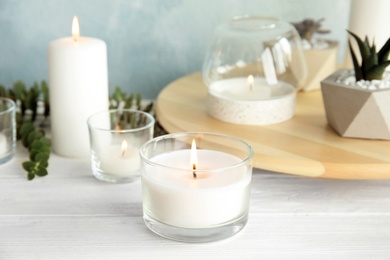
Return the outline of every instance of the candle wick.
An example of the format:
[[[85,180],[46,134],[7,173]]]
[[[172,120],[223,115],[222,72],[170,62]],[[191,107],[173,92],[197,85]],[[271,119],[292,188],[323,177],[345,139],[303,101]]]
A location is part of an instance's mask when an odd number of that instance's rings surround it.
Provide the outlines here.
[[[196,164],[193,164],[193,178],[197,178],[197,175],[195,171],[196,169]]]
[[[126,152],[126,150],[123,150],[122,152],[122,156],[123,158]]]

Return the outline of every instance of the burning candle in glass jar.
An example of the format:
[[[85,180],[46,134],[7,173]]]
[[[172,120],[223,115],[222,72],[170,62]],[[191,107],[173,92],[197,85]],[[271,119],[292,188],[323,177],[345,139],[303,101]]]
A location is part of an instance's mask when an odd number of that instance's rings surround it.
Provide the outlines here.
[[[137,175],[140,167],[140,160],[139,153],[138,149],[128,144],[127,140],[123,140],[120,145],[110,145],[102,155],[100,156],[101,168],[103,170],[107,173],[112,175],[123,176],[131,175],[137,173]]]
[[[238,157],[224,152],[206,149],[197,149],[195,140],[192,140],[191,149],[178,150],[160,154],[150,159],[150,164],[145,162],[142,175],[144,212],[150,217],[163,223],[173,226],[185,228],[206,228],[224,223],[240,217],[248,207],[251,173],[246,166],[221,170],[227,165],[237,165],[242,161]]]

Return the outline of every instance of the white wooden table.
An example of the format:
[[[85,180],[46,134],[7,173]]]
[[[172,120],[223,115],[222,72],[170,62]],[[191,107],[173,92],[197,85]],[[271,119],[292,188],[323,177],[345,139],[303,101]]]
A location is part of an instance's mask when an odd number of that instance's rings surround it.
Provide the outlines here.
[[[28,182],[20,165],[26,156],[25,150],[19,144],[17,155],[9,162],[0,166],[0,260],[15,259],[203,259],[390,259],[390,180],[362,181],[318,179],[279,174],[255,170],[252,183],[250,214],[247,226],[237,235],[226,240],[205,244],[189,244],[171,241],[158,236],[147,229],[142,220],[141,189],[140,182],[129,184],[112,184],[99,181],[92,176],[88,160],[66,159],[55,155],[51,156],[48,176]]]

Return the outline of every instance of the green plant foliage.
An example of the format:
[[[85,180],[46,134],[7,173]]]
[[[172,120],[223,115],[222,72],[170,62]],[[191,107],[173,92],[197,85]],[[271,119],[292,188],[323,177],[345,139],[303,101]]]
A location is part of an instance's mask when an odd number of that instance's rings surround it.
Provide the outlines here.
[[[12,88],[6,88],[2,85],[0,85],[0,97],[7,97],[13,100],[17,103],[18,107],[16,115],[17,129],[17,134],[19,140],[20,138],[19,129],[24,121],[31,121],[35,122],[39,125],[44,125],[50,113],[49,104],[49,97],[47,83],[43,80],[39,85],[36,81],[28,90],[22,81],[18,81],[13,84]],[[43,113],[37,119],[40,109],[42,106]]]
[[[299,34],[301,38],[302,39],[306,39],[310,44],[312,41],[313,35],[317,33],[320,34],[326,34],[330,32],[330,30],[327,30],[321,29],[324,18],[323,18],[316,21],[312,19],[305,19],[299,22],[292,22],[291,24],[295,27]]]
[[[23,145],[28,149],[30,153],[29,160],[22,163],[23,169],[27,172],[27,176],[28,180],[33,180],[37,176],[42,177],[48,175],[47,169],[48,165],[48,161],[50,157],[50,151],[51,141],[45,137],[45,132],[40,129],[36,129],[32,121],[23,122],[20,128],[20,133]]]
[[[22,81],[18,81],[13,84],[12,88],[7,89],[2,85],[0,85],[0,96],[9,98],[15,101],[18,107],[16,114],[17,138],[29,151],[29,161],[22,162],[22,167],[27,173],[28,180],[32,180],[37,176],[42,177],[48,174],[47,170],[50,153],[51,141],[46,137],[43,129],[36,128],[36,125],[43,125],[49,115],[49,95],[47,83],[43,80],[39,85],[36,81],[28,90]],[[43,112],[39,109],[43,107]]]
[[[361,59],[361,63],[359,64],[358,58],[353,49],[351,42],[349,40],[349,47],[354,68],[355,73],[355,77],[357,81],[362,80],[381,80],[386,67],[390,65],[390,61],[388,58],[390,51],[390,37],[381,49],[376,53],[376,47],[374,43],[370,44],[367,35],[363,41],[362,39],[352,32],[348,31],[348,32],[355,40],[358,46]]]
[[[109,109],[131,109],[143,111],[148,113],[152,113],[153,102],[149,102],[145,104],[142,104],[142,99],[139,93],[134,94],[130,93],[129,95],[123,92],[119,86],[116,86],[114,91],[110,98],[110,105]],[[113,119],[111,123],[116,124],[111,127],[119,127],[120,129],[131,128],[135,128],[140,125],[145,123],[141,121],[146,119],[142,117],[137,117],[133,113],[129,118],[128,114],[121,114],[119,122]]]
[[[21,141],[22,145],[28,149],[29,153],[29,160],[22,163],[22,168],[26,171],[28,180],[33,180],[36,176],[41,177],[48,175],[47,168],[49,164],[49,160],[51,151],[51,140],[45,136],[45,131],[37,126],[46,126],[45,122],[50,115],[49,90],[47,83],[43,80],[39,85],[36,81],[28,90],[22,81],[18,81],[13,84],[12,88],[8,89],[0,84],[0,96],[9,98],[13,100],[17,103],[18,107],[16,115],[17,131],[17,138]],[[143,105],[141,97],[138,92],[136,95],[124,93],[118,85],[110,98],[110,110],[121,107],[127,109],[131,108],[147,112],[151,112],[153,107],[153,101]],[[129,121],[134,124],[134,121]]]
[[[120,108],[125,109],[134,109],[143,111],[148,113],[152,111],[153,106],[153,102],[150,102],[144,105],[142,103],[142,99],[140,94],[138,93],[134,94],[132,93],[128,94],[122,91],[120,87],[116,86],[113,93],[110,97],[110,104],[109,109],[116,109]]]

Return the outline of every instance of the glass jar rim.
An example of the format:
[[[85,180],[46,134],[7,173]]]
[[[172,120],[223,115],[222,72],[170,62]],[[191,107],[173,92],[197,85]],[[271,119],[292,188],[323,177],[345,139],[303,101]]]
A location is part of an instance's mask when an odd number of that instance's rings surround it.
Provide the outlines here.
[[[145,129],[147,129],[151,127],[155,124],[155,120],[153,116],[149,113],[142,111],[134,109],[109,109],[111,110],[101,111],[96,113],[90,116],[87,120],[88,127],[95,130],[104,131],[114,133],[128,133],[141,131]],[[115,112],[129,112],[138,113],[145,116],[149,119],[149,123],[141,127],[139,127],[132,129],[122,129],[118,130],[114,129],[110,129],[101,127],[93,126],[92,121],[94,117],[99,116],[105,114],[110,114]]]
[[[229,23],[233,28],[247,30],[272,29],[274,28],[279,25],[282,21],[278,18],[269,16],[258,16],[244,15],[242,16],[236,16],[231,19]]]
[[[154,166],[160,167],[174,171],[192,171],[197,173],[210,172],[222,172],[227,170],[232,169],[246,165],[253,158],[254,154],[253,148],[246,142],[239,138],[223,134],[210,132],[178,132],[175,133],[164,135],[157,137],[146,142],[139,150],[141,158],[144,161],[149,165]],[[185,136],[189,136],[194,135],[192,136],[202,135],[213,136],[218,137],[227,138],[236,142],[242,145],[247,148],[247,156],[243,159],[240,158],[240,162],[227,166],[223,167],[204,169],[206,170],[199,169],[193,170],[186,168],[174,167],[155,162],[151,161],[151,158],[147,158],[145,154],[147,147],[154,144],[155,147],[155,143],[165,139],[172,139],[175,137]]]
[[[12,99],[5,97],[0,97],[0,101],[2,102],[9,103],[9,107],[8,105],[7,109],[3,110],[0,111],[0,114],[5,114],[11,112],[16,109],[16,104]]]

